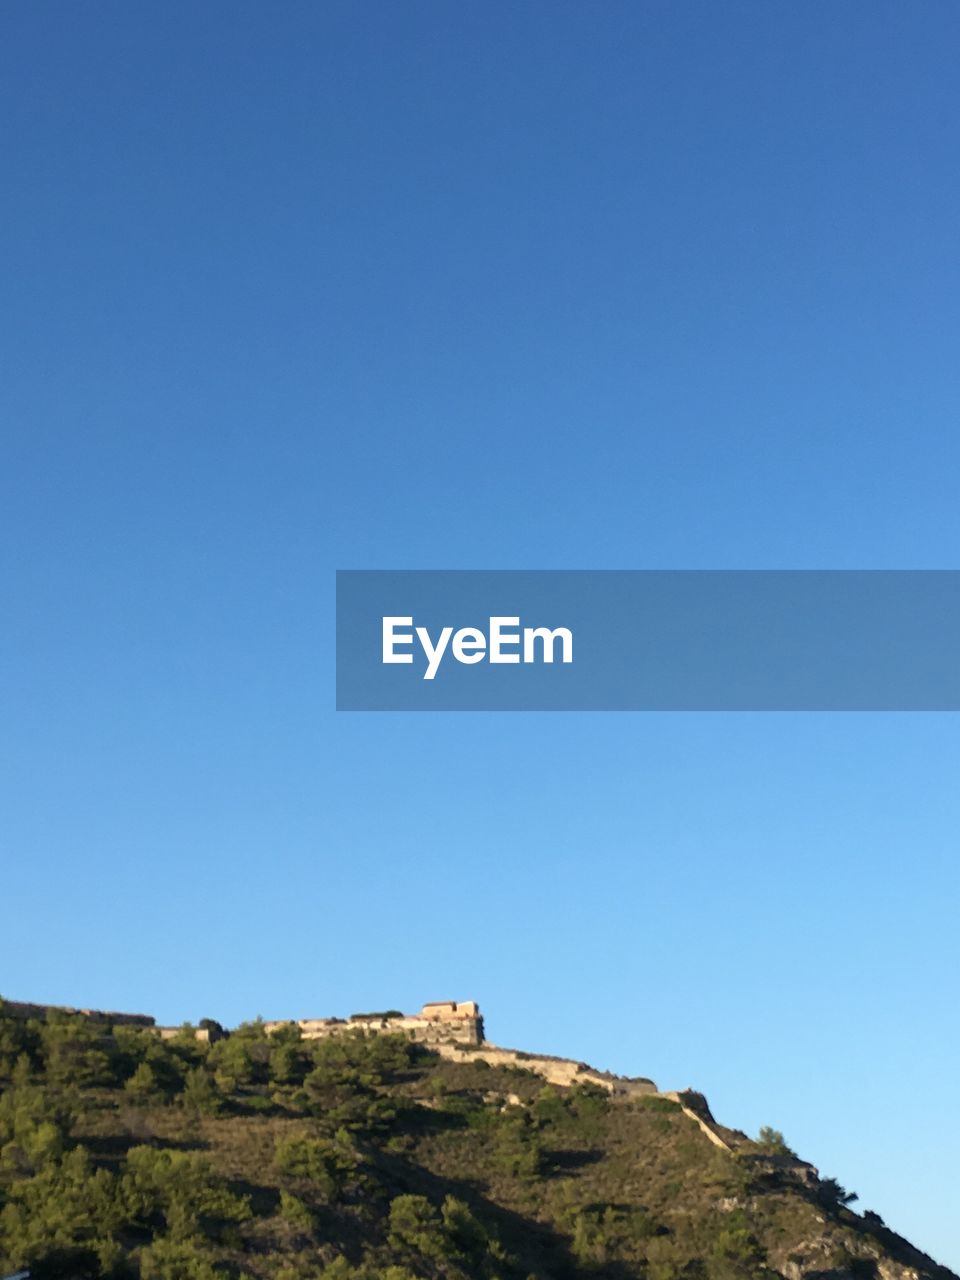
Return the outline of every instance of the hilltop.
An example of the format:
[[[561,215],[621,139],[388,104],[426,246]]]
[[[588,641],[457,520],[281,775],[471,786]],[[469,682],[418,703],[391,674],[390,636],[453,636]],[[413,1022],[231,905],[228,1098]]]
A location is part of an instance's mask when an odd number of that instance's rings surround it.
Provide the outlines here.
[[[601,1280],[871,1280],[956,1280],[954,1275],[887,1228],[876,1214],[854,1212],[844,1187],[795,1155],[773,1129],[753,1139],[717,1123],[701,1094],[660,1092],[651,1080],[619,1078],[572,1061],[490,1046],[476,1005],[429,1004],[410,1018],[393,1011],[336,1019],[246,1024],[229,1033],[207,1019],[198,1027],[157,1028],[150,1017],[0,1004],[0,1274],[29,1266],[33,1279],[316,1280]]]

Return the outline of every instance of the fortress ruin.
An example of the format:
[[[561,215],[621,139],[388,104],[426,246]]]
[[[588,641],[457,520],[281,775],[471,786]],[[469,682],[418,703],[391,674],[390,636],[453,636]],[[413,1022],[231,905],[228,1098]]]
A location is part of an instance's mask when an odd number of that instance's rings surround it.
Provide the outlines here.
[[[395,1010],[338,1017],[273,1020],[261,1024],[267,1035],[295,1025],[305,1040],[317,1040],[345,1034],[399,1034],[429,1046],[442,1057],[458,1062],[485,1060],[489,1065],[520,1069],[541,1076],[547,1083],[562,1087],[589,1085],[600,1088],[613,1097],[624,1100],[651,1095],[673,1100],[716,1146],[730,1151],[729,1133],[716,1124],[702,1095],[690,1090],[659,1093],[654,1082],[644,1077],[624,1077],[598,1070],[583,1062],[500,1047],[485,1041],[483,1019],[476,1001],[442,1001],[425,1003],[417,1014],[407,1015]],[[80,1015],[103,1025],[107,1033],[111,1025],[141,1028],[168,1039],[190,1032],[199,1040],[211,1042],[231,1033],[205,1018],[199,1028],[158,1026],[151,1016],[0,1000],[0,1016],[45,1019],[49,1014]]]
[[[483,1020],[476,1002],[437,1001],[424,1004],[418,1014],[406,1015],[397,1010],[353,1015],[348,1018],[333,1017],[266,1021],[263,1026],[267,1035],[292,1024],[298,1027],[304,1040],[320,1039],[345,1033],[402,1034],[413,1040],[432,1045],[451,1044],[478,1046],[484,1042]],[[184,1027],[158,1026],[152,1016],[22,1002],[0,999],[0,1014],[21,1019],[46,1019],[48,1015],[81,1016],[98,1024],[133,1027],[152,1031],[164,1039],[171,1039],[183,1033]],[[205,1019],[192,1033],[199,1040],[210,1042],[225,1034],[218,1024]]]
[[[348,1019],[330,1018],[272,1021],[263,1024],[268,1034],[290,1024],[299,1027],[303,1039],[319,1039],[356,1031],[374,1034],[402,1034],[413,1040],[430,1045],[451,1044],[478,1046],[484,1042],[483,1018],[475,1001],[441,1001],[424,1004],[418,1014],[406,1015],[394,1010],[379,1013],[355,1014]]]

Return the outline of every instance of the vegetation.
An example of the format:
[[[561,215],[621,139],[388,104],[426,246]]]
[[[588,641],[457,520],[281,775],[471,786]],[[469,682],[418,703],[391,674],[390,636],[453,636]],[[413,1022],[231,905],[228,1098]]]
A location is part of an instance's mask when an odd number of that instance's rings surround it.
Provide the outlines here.
[[[28,1266],[35,1280],[436,1280],[757,1280],[817,1273],[873,1276],[880,1261],[941,1280],[950,1276],[887,1229],[876,1213],[859,1217],[848,1206],[852,1197],[833,1179],[820,1180],[796,1160],[780,1133],[766,1128],[755,1143],[732,1134],[733,1154],[717,1149],[674,1101],[657,1097],[614,1100],[600,1087],[548,1088],[533,1071],[493,1067],[485,1059],[452,1063],[404,1038],[347,1026],[337,1038],[305,1042],[294,1024],[269,1034],[255,1022],[208,1046],[189,1028],[167,1041],[150,1031],[54,1013],[33,1021],[6,1016],[0,1004],[0,1275]]]

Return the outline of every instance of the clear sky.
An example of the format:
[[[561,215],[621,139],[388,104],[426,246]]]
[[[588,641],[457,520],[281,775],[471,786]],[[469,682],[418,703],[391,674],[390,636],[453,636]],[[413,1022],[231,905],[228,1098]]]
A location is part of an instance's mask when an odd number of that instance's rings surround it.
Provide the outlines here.
[[[30,0],[0,14],[3,159],[0,727],[0,991],[11,997],[149,1011],[166,1021],[344,1013],[443,998],[479,999],[493,1040],[705,1090],[720,1120],[753,1132],[765,1123],[924,1248],[960,1268],[955,1091],[960,719],[950,715],[339,715],[334,712],[333,573],[335,568],[959,568],[958,7],[953,3],[408,3],[77,5]]]

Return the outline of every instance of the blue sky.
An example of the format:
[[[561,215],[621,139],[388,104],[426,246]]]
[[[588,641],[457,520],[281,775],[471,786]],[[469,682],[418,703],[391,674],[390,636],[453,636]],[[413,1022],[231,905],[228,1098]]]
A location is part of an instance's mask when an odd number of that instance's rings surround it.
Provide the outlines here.
[[[669,4],[51,5],[38,1],[2,13],[0,99],[5,119],[0,397],[0,838],[3,858],[0,992],[13,997],[146,1010],[165,1020],[342,1013],[445,997],[480,999],[492,1039],[706,1091],[720,1120],[752,1131],[766,1123],[939,1259],[960,1267],[954,1163],[960,1129],[949,1099],[960,1045],[955,1012],[959,721],[952,715],[337,715],[333,710],[333,596],[335,568],[958,568],[958,509],[957,8],[952,5]]]

